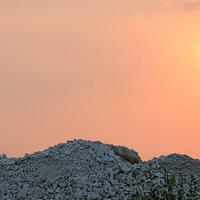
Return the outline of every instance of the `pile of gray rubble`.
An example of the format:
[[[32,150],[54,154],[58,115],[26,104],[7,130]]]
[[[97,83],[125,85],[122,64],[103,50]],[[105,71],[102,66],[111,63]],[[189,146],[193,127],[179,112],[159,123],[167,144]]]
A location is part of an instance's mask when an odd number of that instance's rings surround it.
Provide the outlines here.
[[[161,199],[167,200],[174,199],[200,199],[200,161],[191,158],[185,155],[173,154],[166,156],[162,156],[145,162],[141,160],[137,152],[126,147],[104,144],[98,141],[95,142],[82,140],[73,140],[63,144],[59,144],[44,151],[31,154],[27,154],[21,158],[7,158],[5,154],[0,156],[0,200],[80,200],[112,200]]]

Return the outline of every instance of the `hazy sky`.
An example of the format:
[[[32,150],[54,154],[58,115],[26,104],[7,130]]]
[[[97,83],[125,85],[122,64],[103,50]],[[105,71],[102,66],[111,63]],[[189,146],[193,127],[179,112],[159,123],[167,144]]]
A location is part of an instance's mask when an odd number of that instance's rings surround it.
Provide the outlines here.
[[[171,152],[185,153],[200,158],[199,146],[200,136],[200,46],[200,1],[196,0],[86,0],[0,0],[0,137],[0,152],[4,152],[11,156],[20,156],[27,152],[31,152],[45,148],[51,145],[75,138],[89,139],[128,146],[139,151],[144,160],[162,154],[167,154]]]

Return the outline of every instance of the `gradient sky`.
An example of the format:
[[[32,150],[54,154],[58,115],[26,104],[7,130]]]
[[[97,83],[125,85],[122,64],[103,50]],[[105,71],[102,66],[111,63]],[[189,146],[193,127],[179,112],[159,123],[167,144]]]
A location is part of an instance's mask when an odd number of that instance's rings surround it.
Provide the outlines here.
[[[138,151],[143,159],[147,159],[157,156],[174,152],[188,154],[194,157],[200,158],[199,144],[200,138],[200,15],[200,1],[195,0],[88,0],[0,0],[0,141],[0,152],[13,156],[21,156],[26,152],[41,150],[55,144],[76,138],[88,139],[128,146]]]

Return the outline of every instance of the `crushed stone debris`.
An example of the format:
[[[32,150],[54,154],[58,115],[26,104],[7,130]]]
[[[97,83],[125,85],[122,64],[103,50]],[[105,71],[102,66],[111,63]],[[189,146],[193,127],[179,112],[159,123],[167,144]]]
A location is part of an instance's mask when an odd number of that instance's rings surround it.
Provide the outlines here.
[[[200,199],[200,161],[191,158],[185,155],[173,154],[167,156],[163,156],[147,161],[142,161],[137,152],[126,147],[104,144],[98,141],[74,140],[66,143],[60,144],[43,151],[30,154],[26,154],[21,158],[9,158],[4,154],[0,156],[0,199],[3,200],[92,200],[133,200],[148,197],[155,197],[162,199]]]

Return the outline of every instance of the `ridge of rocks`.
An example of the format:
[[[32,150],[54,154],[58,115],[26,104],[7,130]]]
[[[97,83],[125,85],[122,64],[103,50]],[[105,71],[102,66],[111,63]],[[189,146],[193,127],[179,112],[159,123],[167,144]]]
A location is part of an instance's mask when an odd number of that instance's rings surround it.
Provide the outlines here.
[[[142,161],[137,152],[126,147],[104,144],[98,141],[93,142],[84,140],[73,140],[66,143],[59,144],[42,151],[31,154],[27,154],[21,158],[7,158],[5,154],[0,157],[0,200],[45,200],[49,199],[58,200],[106,200],[111,199],[122,200],[130,200],[149,197],[157,195],[161,199],[170,199],[168,193],[176,199],[181,195],[181,199],[188,199],[188,194],[193,199],[200,199],[200,161],[191,158],[185,155],[173,154],[156,158],[146,162]]]

